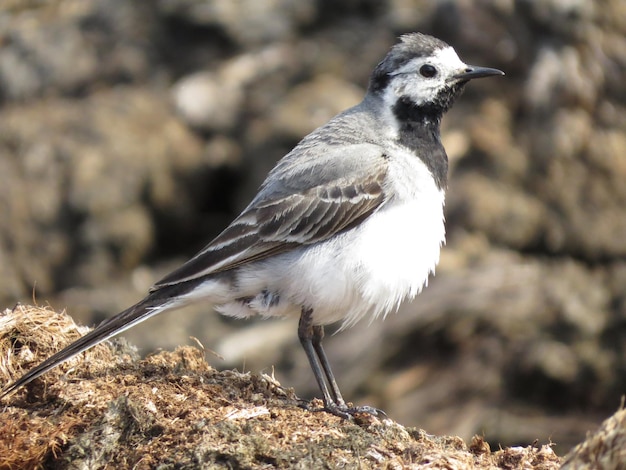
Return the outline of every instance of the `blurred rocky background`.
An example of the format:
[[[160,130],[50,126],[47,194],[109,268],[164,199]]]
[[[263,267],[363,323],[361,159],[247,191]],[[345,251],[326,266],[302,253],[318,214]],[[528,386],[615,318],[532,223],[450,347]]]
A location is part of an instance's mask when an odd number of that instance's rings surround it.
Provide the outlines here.
[[[94,324],[141,298],[150,284],[200,249],[244,207],[271,166],[305,134],[362,98],[370,71],[402,32],[420,31],[436,35],[453,45],[467,62],[503,69],[507,77],[474,82],[444,121],[444,141],[452,163],[447,206],[448,242],[436,277],[419,299],[388,318],[328,337],[327,348],[346,398],[382,408],[400,423],[440,434],[482,435],[495,446],[553,441],[560,455],[618,408],[626,383],[626,3],[622,0],[461,0],[456,2],[433,0],[156,0],[137,2],[122,0],[4,0],[0,5],[0,305],[37,301],[64,309],[85,324]],[[224,319],[202,306],[155,318],[124,335],[144,352],[199,341],[225,358],[210,359],[215,367],[270,372],[305,398],[318,393],[296,337],[295,320],[255,322]]]

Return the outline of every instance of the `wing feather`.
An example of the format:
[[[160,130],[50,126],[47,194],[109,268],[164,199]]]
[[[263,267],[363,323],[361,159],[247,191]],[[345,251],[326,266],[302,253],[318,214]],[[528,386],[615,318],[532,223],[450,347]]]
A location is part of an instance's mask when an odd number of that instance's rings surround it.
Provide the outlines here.
[[[271,197],[258,198],[229,226],[200,252],[186,263],[154,285],[152,291],[163,287],[196,279],[235,268],[249,262],[263,259],[292,249],[298,246],[313,244],[327,239],[354,226],[377,210],[385,201],[383,186],[386,175],[384,159],[380,158],[381,165],[370,165],[371,173],[340,174],[335,178],[297,192]]]

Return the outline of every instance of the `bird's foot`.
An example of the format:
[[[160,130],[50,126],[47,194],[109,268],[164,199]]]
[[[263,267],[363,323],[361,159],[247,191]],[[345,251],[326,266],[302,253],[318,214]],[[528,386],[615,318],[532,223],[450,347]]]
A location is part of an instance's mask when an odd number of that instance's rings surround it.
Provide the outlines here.
[[[359,415],[367,415],[379,418],[386,418],[387,416],[384,411],[377,408],[365,405],[366,406],[349,406],[344,403],[340,404],[334,403],[325,404],[319,408],[311,404],[318,400],[314,400],[311,402],[301,402],[299,406],[300,406],[308,411],[315,412],[326,412],[347,420],[353,420],[359,417]]]
[[[344,404],[344,405],[331,404],[323,407],[322,410],[345,419],[352,420],[356,418],[360,415],[368,415],[380,418],[387,418],[386,414],[382,410],[369,406],[356,406],[350,407]]]

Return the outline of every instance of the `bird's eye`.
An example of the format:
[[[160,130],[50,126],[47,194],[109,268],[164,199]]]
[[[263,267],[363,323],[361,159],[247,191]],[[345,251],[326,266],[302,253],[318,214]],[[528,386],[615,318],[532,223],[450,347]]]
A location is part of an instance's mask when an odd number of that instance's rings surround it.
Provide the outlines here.
[[[435,76],[437,74],[437,70],[434,66],[429,64],[424,64],[426,65],[421,66],[419,70],[419,73],[423,76],[427,78],[431,78]]]

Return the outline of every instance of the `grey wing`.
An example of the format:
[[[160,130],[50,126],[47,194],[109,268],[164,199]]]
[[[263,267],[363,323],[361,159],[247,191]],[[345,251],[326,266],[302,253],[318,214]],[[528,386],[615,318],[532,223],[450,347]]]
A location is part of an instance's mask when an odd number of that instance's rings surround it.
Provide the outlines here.
[[[343,149],[349,158],[337,161],[341,157],[330,155],[309,165],[296,165],[299,171],[294,172],[280,166],[270,175],[276,188],[270,186],[267,181],[258,197],[219,235],[194,257],[153,286],[152,291],[171,285],[196,279],[212,274],[232,269],[249,262],[263,259],[292,249],[298,246],[320,242],[354,226],[377,210],[385,201],[383,188],[386,175],[386,161],[383,153],[377,146],[362,144]],[[323,172],[315,177],[311,177],[311,172]]]

